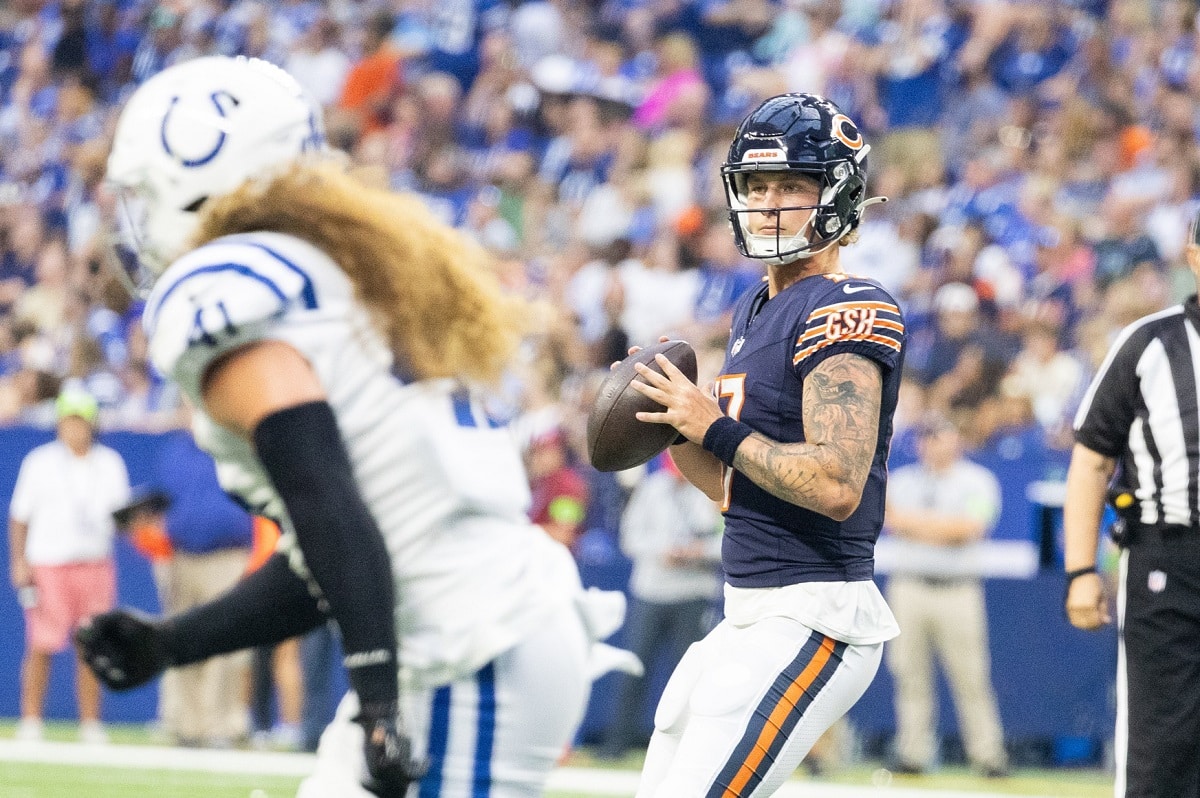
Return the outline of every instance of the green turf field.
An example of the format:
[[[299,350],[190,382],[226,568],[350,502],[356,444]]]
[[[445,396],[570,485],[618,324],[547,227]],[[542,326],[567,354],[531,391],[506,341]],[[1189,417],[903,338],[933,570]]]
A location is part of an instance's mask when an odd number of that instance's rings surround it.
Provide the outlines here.
[[[60,765],[0,763],[0,798],[292,798],[299,783],[299,778],[90,767],[69,767]],[[869,794],[877,792],[882,796],[900,787],[929,789],[931,798],[937,791],[984,792],[995,794],[1053,796],[1057,798],[1108,798],[1112,793],[1111,783],[1096,774],[1039,771],[1019,772],[1014,777],[1001,781],[984,780],[962,771],[951,771],[923,778],[896,778],[888,786],[872,784],[875,770],[856,768],[834,779],[829,783],[862,785]],[[550,792],[546,798],[594,798],[598,793],[570,792]]]
[[[257,775],[195,771],[165,764],[179,750],[163,746],[160,760],[153,749],[129,747],[153,745],[153,738],[141,727],[111,727],[112,747],[77,750],[92,757],[92,764],[25,761],[13,756],[0,759],[0,798],[292,798],[300,781],[301,775]],[[1111,777],[1096,770],[1018,770],[1010,779],[986,780],[962,768],[948,768],[924,777],[893,777],[876,763],[850,767],[821,782],[799,778],[791,787],[807,796],[829,794],[844,798],[928,795],[935,798],[940,794],[960,798],[974,794],[1040,796],[1044,798],[1107,798],[1112,795]],[[630,796],[636,776],[640,758],[633,755],[618,763],[595,763],[584,750],[573,757],[571,788],[548,791],[547,798],[588,798]],[[76,733],[70,724],[50,724],[46,738],[53,741],[73,742]],[[123,751],[146,751],[144,767],[140,760],[127,767],[118,755]],[[12,723],[0,721],[0,743],[7,743],[12,735]],[[104,763],[108,759],[123,764],[116,768]]]
[[[292,798],[299,783],[299,778],[250,776],[94,767],[88,768],[41,764],[13,763],[0,763],[0,798],[149,798],[153,796],[164,798]]]

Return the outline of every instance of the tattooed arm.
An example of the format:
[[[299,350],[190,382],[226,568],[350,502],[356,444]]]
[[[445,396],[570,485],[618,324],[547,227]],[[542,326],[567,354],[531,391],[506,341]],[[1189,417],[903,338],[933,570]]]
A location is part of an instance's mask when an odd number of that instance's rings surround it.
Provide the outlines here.
[[[876,449],[882,390],[882,377],[879,366],[868,358],[854,354],[839,354],[827,358],[809,374],[804,383],[803,416],[806,441],[801,443],[779,443],[754,432],[740,444],[734,457],[734,467],[766,491],[786,501],[841,521],[850,516],[858,506]]]
[[[733,459],[733,467],[768,492],[788,502],[842,521],[858,507],[876,447],[882,394],[882,374],[876,362],[857,354],[836,354],[824,359],[804,380],[803,418],[806,441],[801,443],[779,443],[755,432],[740,442]],[[723,415],[712,395],[702,391],[660,354],[656,359],[664,373],[660,375],[639,364],[636,368],[643,381],[633,381],[632,387],[665,406],[665,412],[639,412],[636,417],[643,422],[671,424],[694,444],[673,447],[672,453],[703,455],[698,462],[704,479],[688,478],[715,500],[719,491],[719,462],[699,447],[712,423]],[[686,459],[680,461],[681,470],[693,463]]]

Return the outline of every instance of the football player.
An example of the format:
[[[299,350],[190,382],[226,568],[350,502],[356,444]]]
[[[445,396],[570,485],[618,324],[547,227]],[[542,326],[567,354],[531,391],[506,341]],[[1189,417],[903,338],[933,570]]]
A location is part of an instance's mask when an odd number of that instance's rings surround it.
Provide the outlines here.
[[[663,377],[640,365],[638,389],[667,408],[662,412],[637,414],[640,420],[674,425],[684,439],[670,449],[682,473],[722,506],[726,520],[722,557],[726,577],[724,622],[686,653],[660,699],[638,798],[769,796],[788,778],[820,735],[858,700],[877,672],[884,642],[899,633],[895,620],[872,579],[874,547],[883,520],[886,463],[904,351],[904,323],[897,303],[878,282],[842,273],[838,249],[854,240],[866,199],[865,184],[868,147],[855,123],[825,98],[805,93],[769,98],[741,122],[722,170],[734,238],[742,254],[766,264],[766,280],[736,305],[724,367],[711,393],[700,390],[660,355]]]
[[[491,422],[466,384],[496,378],[521,335],[522,311],[489,280],[482,256],[410,198],[365,186],[325,153],[319,109],[284,71],[262,61],[209,56],[171,67],[142,85],[121,112],[108,169],[134,234],[149,293],[143,319],[154,362],[194,403],[196,440],[215,457],[222,486],[284,529],[279,553],[229,594],[176,617],[155,620],[124,609],[95,618],[77,639],[90,667],[114,690],[137,686],[168,668],[240,648],[282,641],[334,618],[340,631],[352,689],[320,742],[315,771],[299,789],[304,798],[383,796],[425,795],[536,796],[586,708],[597,639],[613,631],[624,609],[617,595],[584,594],[569,552],[525,520],[529,494],[521,462],[507,432]]]

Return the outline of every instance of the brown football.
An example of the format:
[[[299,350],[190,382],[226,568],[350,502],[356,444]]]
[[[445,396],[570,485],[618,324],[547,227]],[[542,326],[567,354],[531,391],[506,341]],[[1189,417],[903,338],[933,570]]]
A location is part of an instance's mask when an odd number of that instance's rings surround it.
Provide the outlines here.
[[[674,340],[649,346],[628,357],[616,366],[601,385],[588,419],[588,451],[593,466],[601,471],[615,471],[627,469],[647,462],[670,445],[678,433],[673,426],[637,421],[636,412],[660,412],[664,407],[630,387],[637,376],[635,365],[640,362],[659,373],[663,373],[654,356],[661,353],[694,383],[697,375],[697,361],[694,349],[686,341]]]

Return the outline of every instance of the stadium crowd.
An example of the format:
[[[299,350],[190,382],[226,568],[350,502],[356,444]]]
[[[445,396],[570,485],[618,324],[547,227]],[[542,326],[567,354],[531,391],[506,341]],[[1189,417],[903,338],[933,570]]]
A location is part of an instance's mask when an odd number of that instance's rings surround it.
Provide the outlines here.
[[[493,252],[507,284],[547,301],[546,333],[532,342],[499,411],[524,417],[528,439],[560,425],[570,446],[581,449],[581,409],[604,366],[633,344],[669,334],[697,341],[718,364],[733,298],[761,277],[757,266],[740,258],[730,239],[718,169],[733,125],[759,99],[787,89],[825,93],[858,121],[871,142],[872,192],[892,199],[867,215],[858,244],[846,251],[846,270],[880,279],[903,303],[911,334],[906,403],[968,418],[975,447],[1005,424],[1036,425],[1059,448],[1069,445],[1069,417],[1114,332],[1138,315],[1182,297],[1188,286],[1180,250],[1197,191],[1200,72],[1193,5],[1182,0],[1030,3],[993,0],[689,0],[358,2],[207,0],[15,0],[0,11],[0,422],[43,422],[61,380],[75,377],[101,399],[103,426],[154,430],[174,423],[178,399],[148,366],[137,306],[108,267],[122,202],[103,185],[104,165],[116,111],[135,86],[165,66],[204,53],[255,55],[286,67],[329,109],[331,142],[394,188],[411,190]]]

